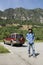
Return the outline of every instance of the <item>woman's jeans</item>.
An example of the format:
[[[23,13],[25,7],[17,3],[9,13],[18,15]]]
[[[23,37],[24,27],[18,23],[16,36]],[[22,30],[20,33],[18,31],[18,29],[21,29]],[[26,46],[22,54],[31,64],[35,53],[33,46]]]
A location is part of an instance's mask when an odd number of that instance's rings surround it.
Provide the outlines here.
[[[30,44],[29,42],[28,44],[28,53],[30,54],[31,49],[32,47],[32,52],[33,56],[35,56],[35,52],[34,43]]]

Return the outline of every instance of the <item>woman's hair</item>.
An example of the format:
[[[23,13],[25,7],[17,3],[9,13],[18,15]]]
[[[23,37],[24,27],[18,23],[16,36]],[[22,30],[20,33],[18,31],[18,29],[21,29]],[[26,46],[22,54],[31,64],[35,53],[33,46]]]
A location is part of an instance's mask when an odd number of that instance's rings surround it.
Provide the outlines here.
[[[30,34],[31,33],[33,33],[33,30],[32,29],[28,29],[28,31],[31,30]]]

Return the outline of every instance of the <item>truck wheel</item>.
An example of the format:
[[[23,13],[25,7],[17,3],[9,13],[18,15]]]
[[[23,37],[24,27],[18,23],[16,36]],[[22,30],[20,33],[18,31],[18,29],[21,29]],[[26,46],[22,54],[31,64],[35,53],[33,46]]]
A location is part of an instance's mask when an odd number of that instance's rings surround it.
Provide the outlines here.
[[[19,45],[22,46],[22,44]]]
[[[4,40],[4,44],[7,44],[5,42]]]
[[[11,46],[13,46],[12,40],[11,42]]]

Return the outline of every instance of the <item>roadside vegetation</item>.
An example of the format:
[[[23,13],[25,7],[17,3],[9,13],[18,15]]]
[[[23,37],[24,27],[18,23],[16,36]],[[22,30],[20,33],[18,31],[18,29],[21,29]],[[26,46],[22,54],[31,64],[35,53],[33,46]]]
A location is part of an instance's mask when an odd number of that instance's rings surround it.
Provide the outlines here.
[[[4,47],[5,46],[0,45],[0,53],[9,53],[9,50]]]
[[[7,20],[2,20],[2,19],[0,19],[0,40],[3,40],[5,37],[9,36],[11,33],[22,33],[24,35],[24,37],[26,37],[26,34],[28,32],[27,29],[24,29],[22,25],[27,25],[28,26],[28,25],[32,25],[33,26],[33,30],[35,34],[35,40],[43,40],[43,24],[37,22],[32,22],[31,20],[30,21],[21,21],[21,20],[7,19]],[[27,28],[25,27],[25,28]],[[15,24],[16,24],[16,25]]]
[[[25,36],[23,37],[26,37],[26,33],[29,31],[25,30],[21,30],[20,26],[7,26],[9,27],[3,26],[5,27],[1,27],[0,30],[0,40],[2,40],[7,36],[8,36],[12,33],[21,33]],[[35,39],[38,40],[43,40],[43,27],[33,27],[33,30],[35,34]]]

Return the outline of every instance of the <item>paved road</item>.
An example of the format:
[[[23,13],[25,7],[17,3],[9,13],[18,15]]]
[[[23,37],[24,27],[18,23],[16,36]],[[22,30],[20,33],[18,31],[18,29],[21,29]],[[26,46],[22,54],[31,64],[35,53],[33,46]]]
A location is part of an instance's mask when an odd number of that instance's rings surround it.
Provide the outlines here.
[[[28,55],[28,51],[27,53],[28,47],[27,49],[27,44],[25,44],[21,47],[14,47],[16,46],[12,47],[10,45],[6,45],[2,42],[0,42],[0,44],[4,45],[7,49],[10,49],[8,50],[12,53],[4,54],[0,54],[0,65],[43,65],[43,43],[35,43],[35,48],[37,56],[38,57],[34,58],[33,57],[32,55],[29,59]]]

